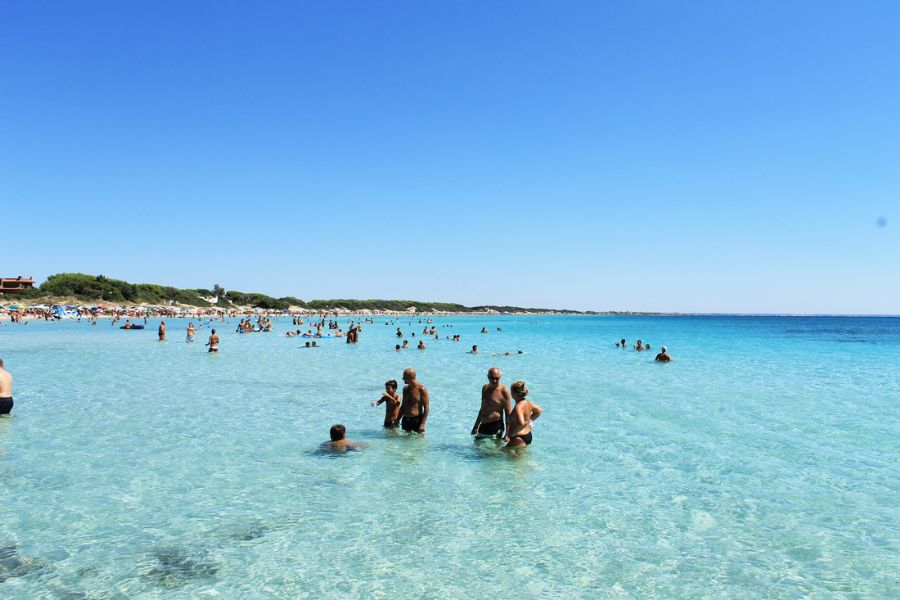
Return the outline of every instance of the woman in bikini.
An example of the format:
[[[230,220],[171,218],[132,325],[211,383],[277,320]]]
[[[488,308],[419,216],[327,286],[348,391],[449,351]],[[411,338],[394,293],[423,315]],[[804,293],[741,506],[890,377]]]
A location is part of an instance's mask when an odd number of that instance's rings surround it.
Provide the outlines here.
[[[512,449],[521,448],[531,444],[532,440],[532,421],[536,420],[542,413],[542,409],[531,401],[526,399],[528,392],[525,382],[517,381],[509,388],[515,403],[508,420],[507,438],[508,442],[504,449]]]

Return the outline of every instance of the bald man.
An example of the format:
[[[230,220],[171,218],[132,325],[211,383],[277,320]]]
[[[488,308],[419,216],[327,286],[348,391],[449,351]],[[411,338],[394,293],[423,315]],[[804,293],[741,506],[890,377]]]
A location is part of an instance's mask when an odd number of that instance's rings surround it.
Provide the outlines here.
[[[490,368],[487,374],[488,384],[483,385],[481,397],[481,405],[470,435],[475,435],[476,439],[489,437],[502,438],[511,412],[511,398],[509,390],[500,383],[501,373],[499,368]]]
[[[410,368],[404,371],[402,378],[405,384],[403,391],[400,411],[402,415],[401,426],[404,431],[424,434],[429,411],[429,396],[425,386],[416,380],[416,371]]]
[[[14,404],[12,396],[13,382],[12,374],[5,370],[2,359],[0,359],[0,414],[10,414]]]

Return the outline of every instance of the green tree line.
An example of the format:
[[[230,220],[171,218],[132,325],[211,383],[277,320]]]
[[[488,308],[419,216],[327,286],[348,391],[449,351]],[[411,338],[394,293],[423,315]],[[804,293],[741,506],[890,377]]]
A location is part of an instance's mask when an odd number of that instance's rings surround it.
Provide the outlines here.
[[[413,307],[420,312],[442,311],[447,312],[467,312],[489,308],[502,311],[513,312],[525,310],[517,307],[467,307],[458,303],[425,302],[409,300],[393,300],[371,299],[366,300],[340,299],[304,301],[294,297],[277,298],[256,292],[227,291],[216,283],[212,289],[180,289],[175,287],[141,283],[135,284],[103,276],[77,273],[62,273],[49,276],[36,290],[6,296],[7,298],[32,299],[74,298],[81,302],[99,304],[144,304],[163,305],[176,304],[200,307],[216,306],[226,308],[245,306],[273,310],[283,310],[292,306],[316,310],[343,308],[349,310],[374,310],[401,312]],[[207,298],[218,298],[217,303],[211,303]],[[526,309],[537,312],[547,309]]]

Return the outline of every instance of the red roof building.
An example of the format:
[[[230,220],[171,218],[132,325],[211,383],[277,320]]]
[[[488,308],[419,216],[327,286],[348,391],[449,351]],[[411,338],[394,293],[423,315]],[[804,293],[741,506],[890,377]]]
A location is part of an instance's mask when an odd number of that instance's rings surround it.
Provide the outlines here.
[[[21,275],[16,278],[0,278],[0,292],[6,293],[9,292],[16,292],[34,289],[34,282],[32,278],[23,278]]]

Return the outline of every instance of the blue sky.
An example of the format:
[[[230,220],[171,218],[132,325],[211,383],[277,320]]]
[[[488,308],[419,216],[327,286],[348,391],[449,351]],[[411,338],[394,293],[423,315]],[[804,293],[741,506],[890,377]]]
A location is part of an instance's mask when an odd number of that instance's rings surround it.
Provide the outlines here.
[[[305,298],[397,298],[591,309],[719,312],[900,313],[900,2],[295,2],[245,3],[218,2],[0,2],[0,271],[5,276],[77,271],[184,287],[223,287]]]

